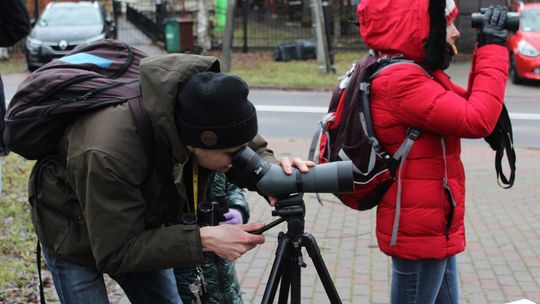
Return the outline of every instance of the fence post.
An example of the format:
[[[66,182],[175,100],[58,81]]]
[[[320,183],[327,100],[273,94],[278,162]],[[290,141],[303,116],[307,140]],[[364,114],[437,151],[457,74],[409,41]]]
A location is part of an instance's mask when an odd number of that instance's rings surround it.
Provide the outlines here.
[[[317,62],[318,62],[319,72],[322,74],[326,74],[331,71],[330,58],[329,53],[326,33],[326,29],[324,17],[322,10],[322,4],[321,0],[311,0],[311,5],[313,20],[313,26],[315,30],[316,38]]]
[[[329,5],[329,1],[327,0],[322,0],[322,7],[324,27],[327,45],[329,63],[331,72],[334,73],[336,72],[334,58],[333,41],[330,26],[330,21],[328,9]],[[333,21],[336,22],[336,20]]]
[[[243,50],[242,48],[243,53],[247,53],[248,51],[248,44],[247,29],[248,13],[249,5],[249,1],[247,0],[243,0],[243,30],[244,34],[243,39]]]
[[[35,21],[37,21],[37,20],[39,16],[39,2],[38,0],[34,0],[34,9],[33,13],[34,17],[33,15]]]
[[[155,20],[156,24],[156,33],[163,32],[164,27],[165,3],[161,0],[155,0],[155,10],[156,16]]]

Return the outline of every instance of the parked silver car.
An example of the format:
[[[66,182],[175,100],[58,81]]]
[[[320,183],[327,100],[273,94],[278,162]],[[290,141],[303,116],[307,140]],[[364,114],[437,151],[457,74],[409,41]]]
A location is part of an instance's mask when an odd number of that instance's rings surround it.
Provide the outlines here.
[[[111,15],[106,14],[102,5],[98,2],[82,1],[84,2],[52,2],[48,4],[42,14],[36,22],[26,41],[26,56],[28,69],[32,71],[56,58],[60,58],[78,46],[102,39],[111,38],[116,38],[116,25]]]

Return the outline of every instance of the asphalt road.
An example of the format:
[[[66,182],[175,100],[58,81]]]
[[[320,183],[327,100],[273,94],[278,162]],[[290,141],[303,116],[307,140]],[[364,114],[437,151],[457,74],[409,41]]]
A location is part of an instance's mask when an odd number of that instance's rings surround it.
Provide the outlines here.
[[[259,115],[260,133],[269,138],[289,138],[310,139],[318,127],[318,123],[326,111],[331,96],[331,92],[280,91],[276,90],[261,90],[253,89],[250,93],[250,99],[256,105]],[[540,148],[540,83],[532,83],[524,85],[515,85],[508,81],[506,89],[505,102],[513,124],[514,143],[517,147]],[[468,62],[454,63],[448,71],[453,80],[463,86],[467,85],[469,66]],[[473,143],[483,143],[483,141],[474,140],[466,141]]]
[[[331,93],[327,91],[289,91],[252,88],[249,97],[256,106],[259,114],[260,133],[269,138],[295,138],[304,140],[311,138],[318,126],[319,121],[326,111],[330,99]],[[505,102],[512,118],[515,146],[522,147],[540,148],[540,84],[515,85],[509,82],[507,84]],[[16,91],[17,86],[21,83],[28,74],[24,73],[2,75],[4,82],[6,98],[9,101]],[[466,87],[469,67],[468,62],[460,62],[453,65],[448,71],[454,81],[461,85]]]

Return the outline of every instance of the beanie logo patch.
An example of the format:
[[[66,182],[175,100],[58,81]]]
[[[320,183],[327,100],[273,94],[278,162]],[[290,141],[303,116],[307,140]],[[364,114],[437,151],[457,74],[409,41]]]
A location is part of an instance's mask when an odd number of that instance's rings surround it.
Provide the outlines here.
[[[217,134],[211,131],[206,131],[200,134],[200,140],[204,145],[209,146],[214,146],[218,141],[218,139]]]

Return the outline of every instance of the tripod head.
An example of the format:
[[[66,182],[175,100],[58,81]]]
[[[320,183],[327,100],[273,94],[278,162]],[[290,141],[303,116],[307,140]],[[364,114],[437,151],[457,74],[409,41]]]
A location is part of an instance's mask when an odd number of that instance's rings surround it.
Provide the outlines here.
[[[273,211],[272,209],[272,216],[279,216],[280,218],[266,225],[260,229],[254,231],[250,231],[250,233],[255,234],[261,234],[267,230],[272,228],[287,220],[289,233],[300,234],[304,232],[305,214],[305,204],[303,198],[303,193],[298,193],[285,198],[279,199],[278,200]]]
[[[286,219],[293,218],[304,218],[305,214],[305,205],[303,199],[303,193],[299,193],[283,199],[278,199],[278,200],[272,213],[273,216],[279,216]]]

